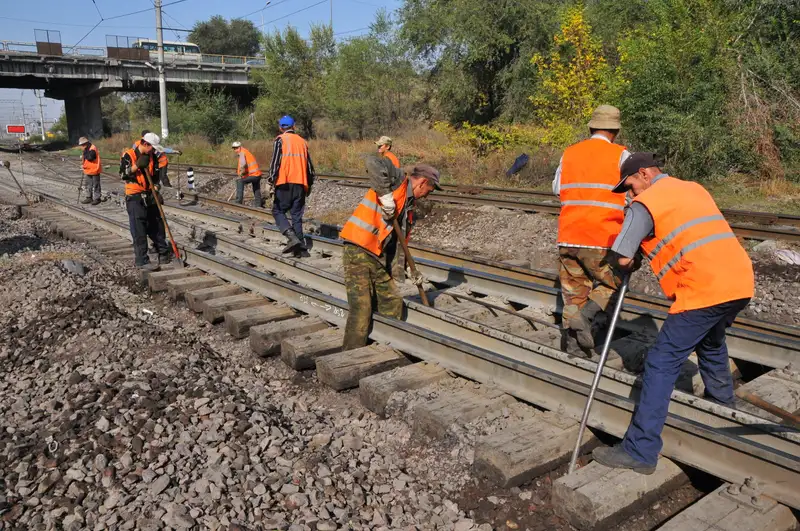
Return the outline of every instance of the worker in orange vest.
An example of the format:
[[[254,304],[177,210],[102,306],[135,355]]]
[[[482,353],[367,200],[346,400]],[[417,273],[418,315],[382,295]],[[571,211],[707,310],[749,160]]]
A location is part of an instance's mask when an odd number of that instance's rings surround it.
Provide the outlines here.
[[[182,155],[182,151],[167,147],[162,147],[163,152],[156,152],[154,156],[157,162],[156,172],[161,186],[171,187],[172,186],[168,176],[168,167],[169,163],[167,155],[170,154]],[[141,132],[141,137],[143,137],[152,131],[146,129]],[[141,138],[133,144],[134,149],[140,146]]]
[[[378,149],[378,154],[385,157],[389,159],[396,168],[400,168],[400,162],[396,155],[392,151],[393,139],[387,136],[381,136],[375,143]]]
[[[258,163],[252,153],[242,146],[241,142],[236,141],[232,143],[232,148],[238,157],[237,173],[239,178],[236,182],[236,201],[239,205],[243,203],[244,189],[247,184],[251,184],[254,195],[254,206],[260,209],[263,205],[261,190],[261,186],[262,172]]]
[[[562,322],[567,332],[564,336],[564,348],[570,352],[589,354],[594,347],[593,325],[596,315],[607,308],[621,281],[620,273],[611,266],[607,257],[608,251],[621,228],[625,203],[624,197],[611,192],[619,177],[619,169],[630,153],[622,146],[614,143],[620,129],[620,111],[611,105],[601,105],[593,113],[588,125],[592,137],[566,148],[553,180],[553,192],[561,201],[557,241],[560,265],[559,276],[563,301]]]
[[[119,173],[125,184],[126,208],[129,215],[129,224],[132,237],[135,256],[135,264],[138,268],[151,271],[157,269],[158,265],[152,264],[148,255],[147,242],[148,237],[152,240],[159,257],[159,265],[170,263],[173,255],[166,241],[165,229],[154,195],[158,190],[153,190],[145,174],[148,171],[155,187],[159,187],[157,168],[156,152],[163,152],[159,137],[153,133],[146,133],[136,147],[125,151],[121,156]]]
[[[345,328],[343,350],[352,350],[366,345],[373,308],[372,297],[376,299],[378,312],[382,315],[396,319],[401,319],[403,304],[392,278],[392,262],[396,253],[398,235],[394,233],[392,220],[396,217],[407,238],[414,220],[412,215],[416,200],[423,198],[439,187],[439,171],[429,165],[418,164],[407,172],[394,167],[386,157],[370,156],[366,159],[367,171],[370,178],[370,188],[340,232],[340,236],[344,242],[343,257],[345,284],[349,308],[349,312]],[[421,285],[424,279],[405,270],[414,284]]]
[[[682,366],[692,352],[697,352],[700,373],[705,386],[705,395],[710,400],[730,407],[734,404],[733,381],[729,366],[725,331],[754,296],[754,275],[752,263],[709,193],[699,184],[674,178],[662,172],[652,153],[635,153],[622,165],[621,178],[614,193],[628,192],[634,199],[626,210],[622,230],[611,246],[621,268],[634,269],[638,250],[647,257],[664,293],[673,303],[652,348],[647,352],[640,396],[628,429],[620,446],[595,449],[594,458],[606,466],[631,469],[644,474],[653,474],[662,444],[660,436],[667,416],[671,394]]]
[[[81,186],[85,192],[85,196],[80,203],[87,204],[98,205],[101,201],[101,174],[102,168],[101,161],[98,149],[89,141],[87,137],[81,137],[78,144],[83,150],[81,156],[83,173],[82,184]]]
[[[298,254],[305,249],[302,222],[306,198],[310,195],[315,179],[315,172],[306,141],[294,131],[295,120],[289,115],[282,117],[279,121],[280,134],[275,138],[272,160],[268,179],[270,187],[274,189],[274,196],[272,212],[280,231],[287,239],[287,244],[281,252]],[[291,224],[287,217],[286,212],[290,212]]]

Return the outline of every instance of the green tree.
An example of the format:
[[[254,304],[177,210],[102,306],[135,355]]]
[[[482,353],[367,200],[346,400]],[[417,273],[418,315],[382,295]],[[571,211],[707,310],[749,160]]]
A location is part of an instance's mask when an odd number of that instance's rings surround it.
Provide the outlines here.
[[[101,98],[101,106],[104,136],[108,136],[125,131],[130,131],[131,127],[128,104],[116,93],[111,93]]]
[[[299,124],[302,131],[309,137],[314,137],[314,121],[323,115],[325,107],[325,76],[330,70],[335,54],[336,48],[332,30],[329,26],[312,26],[309,42],[302,38],[294,27],[287,27],[283,32],[277,31],[264,37],[265,67],[254,70],[252,75],[259,88],[260,96],[256,101],[255,115],[260,123],[275,123],[282,114],[291,114]]]
[[[189,84],[185,95],[169,93],[169,123],[171,131],[177,134],[193,133],[204,135],[211,143],[220,144],[236,127],[236,105],[231,96],[221,90],[217,90],[202,84]]]
[[[50,132],[55,135],[57,139],[62,139],[66,140],[68,137],[68,126],[67,122],[66,111],[63,109],[58,119],[54,122],[50,128]]]
[[[250,20],[234,19],[227,21],[221,16],[216,15],[207,21],[195,23],[187,40],[199,45],[202,52],[209,54],[248,56],[254,56],[259,51],[261,34],[254,24]]]

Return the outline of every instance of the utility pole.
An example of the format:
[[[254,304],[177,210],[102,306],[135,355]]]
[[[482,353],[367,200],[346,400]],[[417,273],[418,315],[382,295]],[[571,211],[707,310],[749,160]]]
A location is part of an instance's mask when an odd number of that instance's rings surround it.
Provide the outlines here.
[[[41,91],[34,91],[38,99],[40,118],[41,135],[42,141],[46,140],[45,128],[45,124],[43,110],[42,99],[42,95]]]
[[[167,139],[169,133],[168,122],[166,85],[164,68],[165,60],[163,42],[162,11],[162,0],[154,0],[156,19],[157,43],[159,64],[158,65],[160,105],[161,129],[161,135],[162,141]]]
[[[333,29],[333,24],[332,20],[333,16],[333,0],[330,0],[330,24],[331,32]]]

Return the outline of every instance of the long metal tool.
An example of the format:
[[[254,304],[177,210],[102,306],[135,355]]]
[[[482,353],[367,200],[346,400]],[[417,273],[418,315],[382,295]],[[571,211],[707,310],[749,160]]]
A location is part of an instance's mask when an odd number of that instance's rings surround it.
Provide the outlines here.
[[[152,190],[154,199],[158,208],[167,234],[170,240],[175,258],[182,264],[180,253],[173,237],[166,218],[158,193],[155,188],[153,181],[148,168],[144,168],[142,170],[146,177],[151,190]]]
[[[582,417],[577,438],[567,473],[571,474],[575,470],[580,451],[582,440],[587,424],[593,400],[601,378],[603,369],[607,358],[610,345],[623,304],[624,299],[628,288],[630,274],[626,274],[617,295],[617,299],[612,317],[597,366],[591,387],[587,398]]]
[[[740,388],[735,393],[736,396],[749,403],[782,419],[784,423],[792,426],[795,428],[800,429],[800,416],[794,414],[775,405],[768,402],[755,394]]]
[[[27,204],[30,205],[30,200],[22,187],[13,172],[10,167],[10,161],[3,161],[3,165],[7,170],[16,184],[20,191],[20,192],[25,199]]]
[[[405,235],[398,222],[396,217],[392,219],[395,232],[400,242],[409,267],[412,273],[416,278],[419,274],[416,267],[416,264],[410,252],[407,244]],[[426,306],[430,306],[430,303],[422,285],[417,285],[422,303]]]

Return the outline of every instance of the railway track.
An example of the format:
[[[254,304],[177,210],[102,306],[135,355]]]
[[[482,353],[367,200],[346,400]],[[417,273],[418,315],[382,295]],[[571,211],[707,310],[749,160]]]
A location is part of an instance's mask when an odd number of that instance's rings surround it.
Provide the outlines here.
[[[595,366],[592,361],[569,356],[554,346],[551,325],[538,323],[553,318],[547,310],[554,305],[554,288],[531,280],[538,274],[517,268],[505,268],[518,278],[502,278],[498,264],[479,260],[472,262],[495,272],[489,273],[432,259],[437,251],[430,250],[430,256],[419,260],[430,280],[434,308],[426,308],[412,296],[406,297],[407,317],[403,322],[377,317],[371,338],[413,359],[436,363],[461,376],[493,385],[513,397],[571,418],[579,417]],[[236,205],[237,216],[212,210],[225,208],[213,199],[198,197],[196,205],[169,202],[166,208],[188,266],[206,274],[339,327],[348,316],[342,277],[337,268],[339,243],[324,237],[313,238],[310,257],[292,260],[279,254],[280,236],[260,218]],[[733,483],[742,483],[745,478],[755,478],[763,493],[791,507],[800,508],[800,433],[777,423],[743,405],[738,411],[718,406],[695,396],[691,383],[685,390],[674,392],[664,436],[664,455]],[[62,179],[40,179],[35,192],[42,201],[27,213],[50,221],[59,231],[118,252],[130,254],[129,246],[119,244],[130,239],[126,214],[111,202],[88,210],[67,200],[71,188]],[[737,322],[732,334],[732,357],[781,368],[799,352],[796,329],[752,321]],[[637,375],[625,369],[625,358],[607,367],[590,423],[599,430],[619,437],[625,432],[638,392]],[[792,395],[800,384],[793,371],[774,370],[742,383],[758,393],[773,385],[774,396]],[[636,322],[646,316],[657,323],[659,300],[642,297],[651,307],[628,306],[626,316]],[[637,342],[641,327],[625,330],[620,340]],[[468,292],[469,304],[458,300]],[[476,260],[450,256],[450,260]],[[505,308],[506,312],[497,312],[493,307]]]

